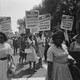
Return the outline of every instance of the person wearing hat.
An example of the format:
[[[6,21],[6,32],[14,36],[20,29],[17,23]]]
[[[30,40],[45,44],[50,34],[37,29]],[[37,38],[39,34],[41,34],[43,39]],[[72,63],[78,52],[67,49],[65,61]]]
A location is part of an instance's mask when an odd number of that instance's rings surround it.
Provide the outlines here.
[[[0,80],[8,80],[7,76],[8,64],[8,55],[13,53],[12,52],[10,45],[7,43],[7,38],[5,34],[2,32],[0,32]]]
[[[47,74],[45,80],[73,80],[71,75],[67,62],[68,64],[68,58],[69,54],[67,50],[66,46],[63,42],[65,39],[64,34],[62,30],[59,30],[55,32],[52,37],[53,42],[49,48],[47,54],[48,67],[47,68]]]

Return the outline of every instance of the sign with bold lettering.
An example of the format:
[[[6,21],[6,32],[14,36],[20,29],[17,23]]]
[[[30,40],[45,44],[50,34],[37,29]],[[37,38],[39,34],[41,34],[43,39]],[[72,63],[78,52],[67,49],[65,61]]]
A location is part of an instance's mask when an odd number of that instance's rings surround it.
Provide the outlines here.
[[[46,14],[44,15],[40,15],[39,18],[39,31],[43,31],[50,30],[51,22],[51,15],[50,14]]]
[[[45,15],[40,15],[39,18],[40,23],[42,21],[50,20],[51,19],[51,15],[49,14],[43,14]]]
[[[32,10],[30,11],[26,11],[26,19],[25,17],[26,25],[26,30],[27,28],[31,30],[29,31],[32,33],[38,32],[39,19],[39,11],[37,10]]]
[[[38,26],[39,18],[39,11],[35,10],[30,10],[32,11],[26,11],[26,21],[25,19],[26,23],[26,28],[33,28]]]
[[[0,17],[0,31],[4,32],[4,33],[8,32],[7,33],[12,31],[11,28],[11,18],[9,17]]]
[[[63,15],[62,17],[61,26],[62,29],[69,30],[71,31],[72,29],[74,17],[72,16],[67,15]]]

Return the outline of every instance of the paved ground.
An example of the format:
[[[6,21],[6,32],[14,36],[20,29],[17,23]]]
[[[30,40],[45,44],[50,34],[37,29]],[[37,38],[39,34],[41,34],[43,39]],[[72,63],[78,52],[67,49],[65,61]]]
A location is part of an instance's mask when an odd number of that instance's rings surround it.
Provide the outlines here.
[[[45,80],[46,73],[47,65],[47,64],[43,62],[43,68],[40,68],[39,64],[37,63],[36,67],[37,71],[38,72],[35,72],[31,69],[30,69],[27,61],[23,63],[20,64],[18,61],[19,60],[19,56],[15,56],[14,59],[16,66],[16,73],[14,77],[13,76],[12,80]]]

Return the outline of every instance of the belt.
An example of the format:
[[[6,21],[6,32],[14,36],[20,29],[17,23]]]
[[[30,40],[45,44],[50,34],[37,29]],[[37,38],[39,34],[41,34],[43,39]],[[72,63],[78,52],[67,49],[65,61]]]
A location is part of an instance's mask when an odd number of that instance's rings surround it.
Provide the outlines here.
[[[0,60],[6,60],[8,58],[6,57],[2,58],[0,58]]]

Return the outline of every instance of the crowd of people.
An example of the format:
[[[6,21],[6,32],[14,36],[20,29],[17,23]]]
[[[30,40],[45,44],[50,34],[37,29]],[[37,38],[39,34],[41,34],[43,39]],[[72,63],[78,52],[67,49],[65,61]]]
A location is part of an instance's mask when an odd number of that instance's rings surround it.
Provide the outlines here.
[[[73,41],[73,37],[70,42],[66,41],[65,38],[64,32],[61,30],[57,30],[56,32],[51,35],[53,36],[47,36],[43,38],[45,39],[42,39],[42,35],[44,35],[40,33],[36,35],[30,34],[28,36],[24,35],[22,35],[18,38],[16,38],[8,39],[6,35],[2,32],[0,32],[0,80],[8,80],[8,75],[7,77],[8,72],[8,68],[10,67],[9,63],[11,59],[14,64],[15,64],[13,58],[13,56],[17,55],[21,56],[19,58],[19,62],[22,63],[25,61],[28,61],[29,65],[29,68],[34,70],[35,72],[37,71],[36,68],[36,64],[38,61],[40,68],[43,68],[43,57],[44,59],[47,64],[47,74],[46,72],[45,80],[79,80],[80,77],[79,76],[77,77],[75,76],[74,78],[74,73],[73,75],[70,69],[70,65],[71,66],[75,65],[77,67],[79,75],[80,75],[79,71],[80,67],[80,34],[77,34],[75,38],[74,39]],[[77,72],[77,70],[74,71]]]

